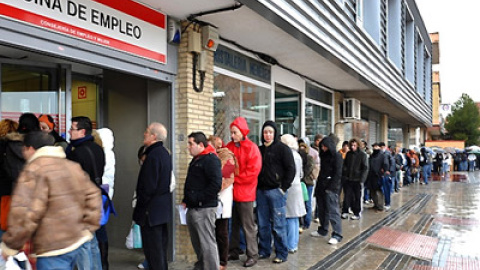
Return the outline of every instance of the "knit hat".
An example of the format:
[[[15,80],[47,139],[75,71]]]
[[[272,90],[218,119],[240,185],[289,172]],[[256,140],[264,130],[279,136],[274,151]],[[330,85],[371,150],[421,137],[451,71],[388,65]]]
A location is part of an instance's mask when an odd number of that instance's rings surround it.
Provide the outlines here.
[[[42,115],[38,118],[39,122],[43,122],[43,123],[47,124],[47,125],[51,131],[52,130],[53,130],[55,126],[55,125],[52,118],[50,116],[50,120],[48,116],[49,115]]]

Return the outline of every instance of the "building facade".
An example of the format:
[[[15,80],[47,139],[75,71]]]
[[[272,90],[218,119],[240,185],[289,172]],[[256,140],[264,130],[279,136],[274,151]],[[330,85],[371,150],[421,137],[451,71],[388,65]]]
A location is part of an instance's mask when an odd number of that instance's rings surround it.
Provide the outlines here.
[[[61,134],[68,130],[71,116],[86,115],[93,119],[97,127],[109,127],[115,132],[117,167],[114,201],[121,214],[109,224],[113,245],[122,246],[131,221],[131,201],[138,171],[136,156],[145,128],[150,121],[160,121],[169,128],[169,137],[166,144],[171,149],[177,178],[176,203],[180,203],[188,164],[187,137],[190,132],[199,130],[229,140],[229,125],[236,116],[245,116],[251,129],[250,140],[260,143],[262,123],[267,120],[276,120],[280,132],[304,136],[335,133],[343,141],[355,136],[372,143],[382,141],[406,147],[422,143],[426,137],[426,129],[432,125],[432,44],[414,0],[338,0],[324,1],[244,0],[124,1],[120,4],[114,0],[28,1],[1,0],[0,13],[1,118],[16,118],[21,112],[47,113],[56,117]],[[170,259],[195,260],[186,229],[175,219],[171,223]]]

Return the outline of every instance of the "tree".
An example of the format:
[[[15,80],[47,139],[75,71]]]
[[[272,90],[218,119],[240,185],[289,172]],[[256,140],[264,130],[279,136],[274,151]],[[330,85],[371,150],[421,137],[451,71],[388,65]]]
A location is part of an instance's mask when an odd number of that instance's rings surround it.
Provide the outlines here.
[[[468,94],[463,93],[460,99],[456,101],[452,108],[452,113],[447,117],[445,127],[451,137],[456,140],[465,140],[466,146],[475,145],[477,144],[480,137],[480,115],[478,107]]]

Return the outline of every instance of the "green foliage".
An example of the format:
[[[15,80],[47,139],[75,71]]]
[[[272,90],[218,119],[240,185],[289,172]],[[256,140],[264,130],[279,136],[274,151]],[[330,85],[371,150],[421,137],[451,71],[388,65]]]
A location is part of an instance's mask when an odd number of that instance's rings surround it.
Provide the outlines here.
[[[452,113],[447,117],[445,127],[451,137],[456,140],[466,140],[466,146],[477,145],[480,137],[480,114],[477,106],[473,100],[471,99],[469,95],[464,93],[459,100],[455,102],[452,109]]]

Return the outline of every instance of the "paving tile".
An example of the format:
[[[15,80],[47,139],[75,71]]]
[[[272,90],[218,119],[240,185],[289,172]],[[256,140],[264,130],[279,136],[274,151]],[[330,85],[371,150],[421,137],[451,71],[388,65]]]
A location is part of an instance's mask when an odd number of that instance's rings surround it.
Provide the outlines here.
[[[433,257],[438,244],[438,239],[432,237],[396,230],[387,227],[383,227],[366,240],[369,243],[378,247],[412,256],[417,258],[431,261]]]

